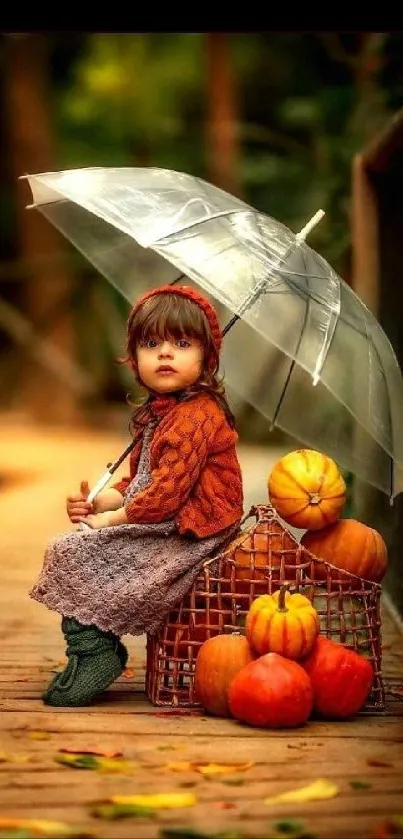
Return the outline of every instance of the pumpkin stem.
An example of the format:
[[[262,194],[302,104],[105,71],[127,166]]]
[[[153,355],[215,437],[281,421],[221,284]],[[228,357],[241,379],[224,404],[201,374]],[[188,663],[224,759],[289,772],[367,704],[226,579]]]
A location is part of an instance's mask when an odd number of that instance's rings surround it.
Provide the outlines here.
[[[241,627],[239,627],[235,629],[230,625],[224,625],[223,628],[223,634],[230,635],[243,636],[247,635],[246,634],[245,628]]]
[[[285,596],[288,589],[288,584],[282,584],[279,591],[278,604],[277,611],[280,612],[286,612],[288,611],[288,607],[286,607],[285,602]]]

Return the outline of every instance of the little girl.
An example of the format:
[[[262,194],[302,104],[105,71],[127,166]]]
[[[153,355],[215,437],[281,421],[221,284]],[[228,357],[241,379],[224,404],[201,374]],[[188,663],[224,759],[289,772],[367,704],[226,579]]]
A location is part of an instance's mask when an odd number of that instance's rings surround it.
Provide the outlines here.
[[[205,561],[225,547],[238,532],[243,509],[241,473],[236,453],[237,436],[233,416],[217,378],[221,337],[217,314],[207,298],[188,286],[161,286],[142,296],[130,313],[127,331],[127,358],[138,380],[148,393],[145,403],[132,414],[132,430],[136,443],[130,458],[130,476],[101,492],[91,505],[87,502],[88,484],[81,482],[81,492],[67,497],[67,512],[72,523],[84,521],[90,527],[57,537],[47,547],[43,568],[30,596],[62,615],[62,628],[67,644],[68,665],[50,684],[42,698],[46,704],[57,706],[86,705],[123,673],[128,653],[119,636],[156,632],[174,606],[191,587]]]

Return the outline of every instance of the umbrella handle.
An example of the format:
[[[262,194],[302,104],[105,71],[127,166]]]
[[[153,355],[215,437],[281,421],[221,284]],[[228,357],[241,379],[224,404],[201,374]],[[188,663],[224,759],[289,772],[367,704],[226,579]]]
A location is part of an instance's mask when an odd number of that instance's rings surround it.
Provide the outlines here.
[[[99,493],[103,490],[118,467],[133,449],[138,439],[134,438],[121,454],[116,461],[107,465],[108,466],[107,470],[100,478],[90,492],[87,499],[91,503]],[[93,529],[84,522],[80,522],[78,528],[79,530],[88,531]]]

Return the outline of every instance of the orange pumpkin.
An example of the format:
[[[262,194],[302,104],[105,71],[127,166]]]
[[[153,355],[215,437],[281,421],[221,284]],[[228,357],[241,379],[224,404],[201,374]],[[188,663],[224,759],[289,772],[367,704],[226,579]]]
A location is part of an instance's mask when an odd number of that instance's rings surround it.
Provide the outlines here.
[[[249,593],[250,589],[249,580],[255,583],[254,594],[267,592],[268,580],[271,569],[280,569],[282,564],[285,577],[289,580],[295,580],[295,568],[297,543],[276,519],[262,521],[248,531],[243,532],[240,536],[235,539],[230,548],[234,562],[234,574],[237,581],[248,581],[237,585],[237,592]],[[232,563],[226,562],[224,574],[226,578],[230,578],[232,573]]]
[[[301,544],[317,557],[330,563],[338,568],[357,575],[367,580],[375,582],[381,581],[387,569],[388,560],[386,544],[378,532],[359,521],[352,519],[344,519],[318,532],[306,532],[301,540]],[[330,570],[320,563],[316,563],[314,569],[315,579],[324,579]],[[337,572],[330,573],[333,578],[337,576]]]
[[[269,477],[268,486],[270,502],[284,521],[298,528],[316,530],[324,527],[338,520],[346,501],[346,485],[337,465],[330,457],[315,450],[299,449],[286,454],[274,467]]]
[[[229,705],[232,715],[239,720],[253,726],[276,728],[289,728],[303,725],[308,719],[311,713],[313,704],[313,691],[310,679],[301,665],[274,653],[267,653],[240,670],[233,680],[229,692]]]
[[[203,643],[199,651],[195,667],[195,692],[197,698],[205,709],[213,715],[225,717],[230,716],[228,698],[230,686],[235,675],[245,666],[254,660],[254,655],[245,636],[239,633],[226,634],[209,639]]]
[[[309,599],[298,593],[290,594],[284,585],[272,595],[264,595],[253,601],[246,618],[246,636],[253,650],[260,655],[270,652],[274,652],[291,659],[299,659],[309,654],[313,646],[320,629],[319,618],[317,613]]]

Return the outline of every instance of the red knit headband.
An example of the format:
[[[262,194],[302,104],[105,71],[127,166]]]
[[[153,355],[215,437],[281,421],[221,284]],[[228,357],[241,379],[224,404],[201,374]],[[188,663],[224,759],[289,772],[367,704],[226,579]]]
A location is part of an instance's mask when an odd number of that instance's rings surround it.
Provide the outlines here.
[[[131,312],[131,318],[145,302],[145,301],[153,297],[163,294],[171,294],[183,297],[188,299],[195,303],[203,312],[209,324],[213,343],[217,353],[219,354],[222,342],[222,336],[217,314],[214,308],[207,298],[193,288],[188,286],[183,285],[179,286],[163,285],[143,294],[134,306]]]

